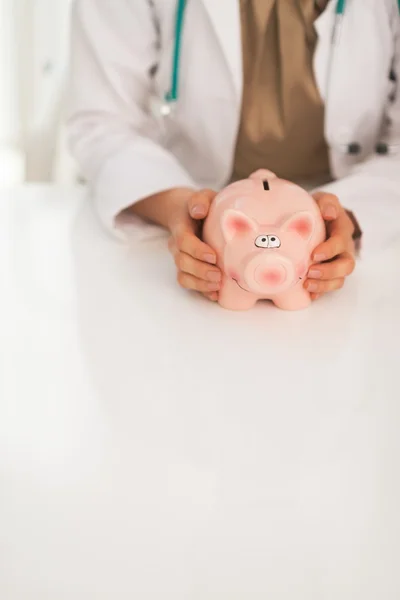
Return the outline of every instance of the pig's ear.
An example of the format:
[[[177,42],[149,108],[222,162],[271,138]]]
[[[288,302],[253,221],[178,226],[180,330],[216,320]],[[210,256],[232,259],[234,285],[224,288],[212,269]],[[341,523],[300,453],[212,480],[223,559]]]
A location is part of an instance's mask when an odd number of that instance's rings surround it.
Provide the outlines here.
[[[285,221],[282,226],[282,231],[293,232],[299,234],[305,241],[309,241],[313,233],[314,229],[314,218],[311,212],[303,211],[294,214]]]
[[[223,215],[221,224],[223,235],[226,241],[230,241],[235,237],[245,235],[251,232],[257,232],[257,224],[250,218],[241,212],[234,210],[226,210]]]

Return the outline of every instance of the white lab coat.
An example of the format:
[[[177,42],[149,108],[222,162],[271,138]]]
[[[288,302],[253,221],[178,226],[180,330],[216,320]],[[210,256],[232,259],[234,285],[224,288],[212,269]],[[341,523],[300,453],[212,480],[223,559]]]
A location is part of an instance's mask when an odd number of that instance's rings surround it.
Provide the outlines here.
[[[150,109],[155,97],[162,98],[170,86],[176,0],[75,0],[72,28],[72,51],[68,127],[71,148],[83,174],[90,183],[91,193],[101,220],[109,228],[113,227],[116,215],[139,199],[167,188],[182,186],[221,188],[230,177],[240,116],[242,75],[239,0],[191,0],[187,5],[182,44],[179,101],[172,117],[166,119],[164,135]],[[349,0],[339,39],[333,54],[331,43],[336,0],[330,0],[327,9],[317,20],[316,27],[319,37],[314,59],[315,78],[326,105],[325,135],[330,148],[331,170],[336,181],[323,188],[338,194],[343,205],[352,207],[354,197],[374,196],[378,207],[380,197],[389,195],[400,200],[400,89],[393,101],[394,83],[389,76],[391,71],[400,79],[400,18],[396,0]],[[392,146],[392,154],[379,157],[375,152],[376,143],[382,140]],[[357,155],[347,154],[346,147],[353,142],[360,144],[362,151]]]

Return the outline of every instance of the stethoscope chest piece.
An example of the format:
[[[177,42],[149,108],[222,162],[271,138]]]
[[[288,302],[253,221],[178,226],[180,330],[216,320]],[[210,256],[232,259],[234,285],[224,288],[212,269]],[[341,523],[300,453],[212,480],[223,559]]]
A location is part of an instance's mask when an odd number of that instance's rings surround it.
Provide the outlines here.
[[[166,101],[162,101],[159,106],[159,110],[161,117],[167,117],[171,115],[173,109],[173,105],[170,103]]]
[[[175,103],[168,102],[163,98],[158,97],[155,95],[151,98],[150,105],[150,111],[154,119],[158,124],[161,130],[165,131],[166,126],[166,122],[171,116],[174,110]]]

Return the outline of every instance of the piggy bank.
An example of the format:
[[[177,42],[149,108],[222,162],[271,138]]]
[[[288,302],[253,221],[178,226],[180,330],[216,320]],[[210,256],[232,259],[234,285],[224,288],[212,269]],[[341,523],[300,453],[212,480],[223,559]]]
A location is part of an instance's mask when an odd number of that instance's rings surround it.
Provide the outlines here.
[[[216,251],[218,264],[223,274],[219,298],[220,305],[225,308],[235,310],[251,309],[259,299],[269,299],[279,308],[289,310],[305,309],[311,302],[310,294],[304,287],[304,281],[311,263],[311,255],[316,246],[326,239],[325,224],[315,200],[305,191],[294,184],[279,178],[271,172],[263,169],[252,174],[249,179],[238,181],[226,187],[215,197],[204,225],[203,240]]]

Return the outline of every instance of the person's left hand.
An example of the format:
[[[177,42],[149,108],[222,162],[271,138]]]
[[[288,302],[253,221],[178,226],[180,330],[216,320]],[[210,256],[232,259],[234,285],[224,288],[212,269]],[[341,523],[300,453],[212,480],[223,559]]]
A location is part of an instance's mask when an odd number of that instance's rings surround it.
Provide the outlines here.
[[[328,193],[318,192],[313,195],[326,222],[327,234],[327,240],[321,244],[314,250],[312,258],[317,264],[311,265],[304,286],[310,293],[313,300],[318,299],[323,293],[339,289],[344,286],[345,278],[351,274],[355,268],[354,245],[353,237],[354,229],[353,223],[336,196]]]

